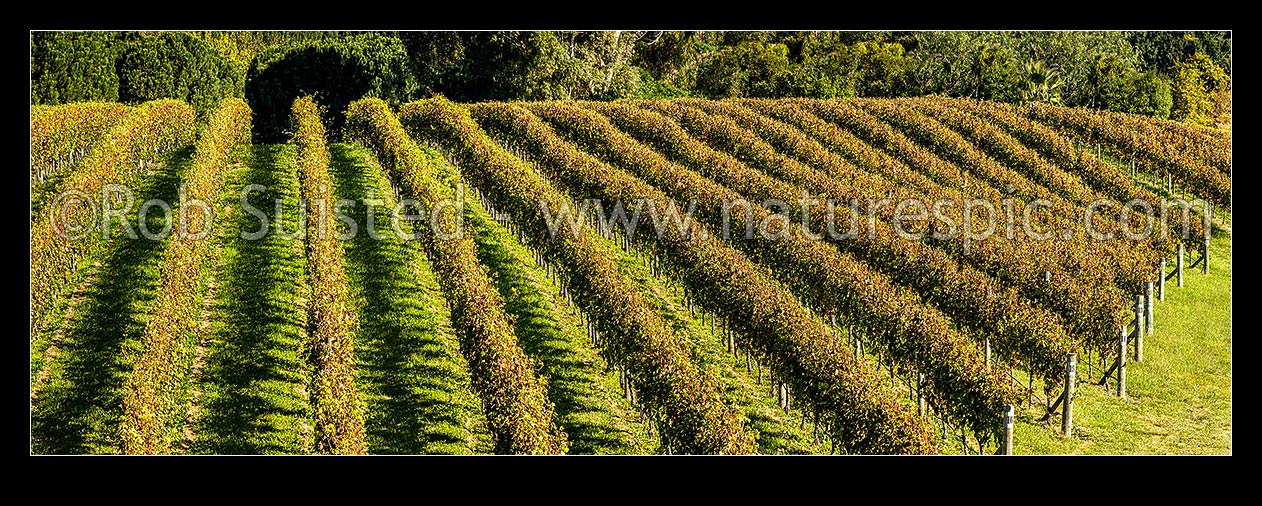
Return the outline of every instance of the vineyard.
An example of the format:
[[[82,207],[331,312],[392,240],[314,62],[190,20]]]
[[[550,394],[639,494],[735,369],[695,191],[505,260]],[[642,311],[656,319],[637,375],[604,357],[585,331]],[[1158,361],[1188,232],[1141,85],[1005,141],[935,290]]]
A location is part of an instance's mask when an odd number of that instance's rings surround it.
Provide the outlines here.
[[[1021,454],[1025,438],[1046,451],[1071,451],[1042,440],[1074,437],[1075,411],[1094,438],[1100,412],[1160,403],[1148,389],[1174,350],[1164,326],[1229,311],[1230,302],[1197,297],[1224,275],[1230,292],[1231,134],[1136,115],[1038,104],[1022,106],[958,98],[647,100],[453,103],[440,96],[395,106],[371,97],[330,112],[306,96],[292,103],[282,144],[251,144],[257,116],[241,98],[225,98],[203,119],[185,102],[40,104],[31,110],[31,449],[35,454]]]

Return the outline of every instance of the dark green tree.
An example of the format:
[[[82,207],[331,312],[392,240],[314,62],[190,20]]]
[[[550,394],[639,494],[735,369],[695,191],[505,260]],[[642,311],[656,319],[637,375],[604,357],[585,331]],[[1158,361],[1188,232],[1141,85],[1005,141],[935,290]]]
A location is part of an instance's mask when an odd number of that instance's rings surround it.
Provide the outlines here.
[[[749,41],[717,52],[702,62],[698,69],[696,91],[700,94],[711,98],[730,97],[779,97],[791,95],[794,90],[801,89],[801,84],[788,57],[788,49],[784,44]]]
[[[87,101],[117,101],[119,97],[119,84],[115,69],[115,61],[120,41],[117,34],[110,32],[32,32],[31,85],[32,102],[36,104],[56,104]]]
[[[221,99],[242,94],[241,74],[234,63],[201,39],[185,33],[168,32],[150,36],[142,36],[125,45],[117,62],[120,101],[134,103],[163,98],[175,98],[184,100],[193,105],[200,118],[206,119]]]
[[[1179,64],[1199,52],[1205,54],[1208,59],[1229,73],[1231,64],[1231,45],[1230,32],[1143,31],[1127,33],[1128,38],[1139,56],[1141,70],[1155,71],[1171,78],[1177,74]]]
[[[350,102],[366,96],[378,97],[394,105],[415,98],[417,87],[403,42],[398,38],[377,34],[362,34],[348,37],[310,41],[290,47],[274,48],[257,56],[248,71],[244,95],[255,114],[254,135],[256,142],[283,142],[287,137],[288,120],[293,101],[300,96],[314,95],[317,102],[324,107],[325,121],[331,135],[337,136],[344,121],[343,111]]]

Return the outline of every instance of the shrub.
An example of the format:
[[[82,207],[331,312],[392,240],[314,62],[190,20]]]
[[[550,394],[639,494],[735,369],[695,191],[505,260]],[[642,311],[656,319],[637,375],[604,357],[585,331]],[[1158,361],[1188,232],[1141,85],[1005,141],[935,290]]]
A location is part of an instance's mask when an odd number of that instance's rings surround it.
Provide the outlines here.
[[[311,95],[323,108],[323,122],[328,125],[331,138],[338,138],[345,119],[343,112],[350,102],[366,96],[381,98],[394,105],[411,98],[416,89],[416,82],[409,70],[409,61],[404,45],[399,39],[375,34],[366,34],[346,38],[312,41],[289,48],[276,48],[260,54],[249,68],[245,85],[245,99],[256,113],[254,137],[255,142],[280,142],[285,141],[291,107],[297,97]]]
[[[119,84],[115,69],[115,60],[117,49],[117,35],[107,32],[67,33],[60,32],[36,32],[32,34],[31,97],[34,104],[58,104],[74,102],[95,101],[111,102],[119,100]]]

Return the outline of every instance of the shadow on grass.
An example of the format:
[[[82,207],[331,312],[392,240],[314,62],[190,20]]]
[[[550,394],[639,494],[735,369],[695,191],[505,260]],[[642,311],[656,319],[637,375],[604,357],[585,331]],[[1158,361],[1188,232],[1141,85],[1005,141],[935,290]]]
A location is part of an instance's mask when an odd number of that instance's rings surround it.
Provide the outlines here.
[[[73,174],[81,165],[77,163],[63,168],[52,174],[43,181],[35,184],[31,190],[31,217],[33,221],[44,212],[44,208],[50,201],[54,200],[58,191],[70,174]]]
[[[474,235],[479,261],[488,267],[500,293],[505,299],[505,309],[515,320],[515,332],[521,347],[542,369],[541,373],[548,381],[548,396],[555,406],[558,423],[570,439],[570,454],[603,454],[650,453],[653,445],[636,436],[644,429],[628,430],[632,423],[622,418],[634,412],[628,405],[617,411],[613,407],[624,403],[616,379],[605,378],[603,362],[592,347],[583,329],[560,321],[564,310],[554,305],[548,284],[531,275],[527,262],[532,262],[529,251],[516,243],[517,239],[497,224],[476,204],[471,203],[466,209],[466,231]]]
[[[368,207],[361,202],[354,207],[343,208],[343,212],[357,223],[358,234],[344,245],[352,293],[358,294],[356,339],[357,383],[367,402],[367,439],[370,453],[393,454],[438,454],[490,452],[490,442],[456,337],[452,334],[438,283],[425,260],[419,241],[402,241],[390,227],[390,207],[374,206],[374,229],[382,238],[372,238],[367,230]],[[330,147],[331,171],[336,181],[338,197],[361,201],[371,196],[391,201],[390,189],[378,166],[369,162],[372,153],[361,147],[333,143]]]
[[[244,170],[230,176],[224,186],[235,201],[222,247],[223,265],[217,274],[219,286],[211,319],[212,329],[207,352],[207,362],[201,380],[201,415],[196,423],[197,440],[192,444],[192,453],[245,454],[310,453],[310,410],[306,396],[306,367],[299,354],[305,339],[306,316],[300,298],[304,296],[306,273],[302,241],[277,236],[275,201],[282,201],[283,229],[292,233],[297,227],[297,182],[289,167],[294,153],[282,144],[251,147]],[[260,240],[244,240],[239,233],[257,231],[261,220],[240,210],[240,191],[248,184],[262,184],[268,190],[250,194],[249,203],[264,213],[273,229]]]
[[[31,422],[32,454],[51,454],[118,453],[124,385],[140,349],[149,304],[156,296],[165,241],[126,237],[116,226],[114,238],[106,245],[93,281],[85,291],[67,328],[58,359],[51,365],[49,381],[34,403]],[[142,199],[157,198],[177,203],[180,178],[190,164],[192,149],[187,148],[172,153],[148,176],[142,176],[136,192],[137,208]],[[163,213],[151,210],[148,214],[148,230],[156,232],[162,229]],[[127,218],[139,235],[135,214]]]
[[[698,365],[702,377],[711,378],[718,384],[722,401],[736,412],[745,416],[744,427],[758,431],[757,450],[759,454],[816,454],[828,452],[828,447],[815,443],[810,427],[801,429],[801,412],[786,413],[780,409],[766,375],[760,384],[756,372],[747,372],[745,360],[733,358],[720,337],[711,333],[710,327],[691,314],[679,293],[673,290],[663,281],[653,277],[647,266],[609,241],[604,243],[619,266],[619,270],[634,281],[656,311],[686,343],[694,363]]]

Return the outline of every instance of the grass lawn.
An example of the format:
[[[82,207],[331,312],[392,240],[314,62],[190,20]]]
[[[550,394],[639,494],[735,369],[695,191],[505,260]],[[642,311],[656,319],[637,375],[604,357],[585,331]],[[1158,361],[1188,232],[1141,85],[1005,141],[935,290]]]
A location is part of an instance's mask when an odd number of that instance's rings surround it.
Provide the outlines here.
[[[548,385],[548,397],[555,405],[557,421],[569,438],[571,454],[651,454],[658,451],[658,440],[649,435],[641,413],[623,397],[618,377],[592,345],[582,324],[559,292],[559,287],[549,280],[546,271],[533,261],[530,251],[511,233],[484,210],[476,197],[469,195],[465,207],[466,230],[473,235],[478,247],[478,259],[487,266],[506,304],[505,308],[515,321],[515,333],[523,350],[532,358]]]
[[[331,171],[336,181],[337,197],[361,201],[342,210],[355,221],[358,231],[353,240],[345,241],[348,279],[356,304],[355,350],[357,386],[366,403],[368,452],[376,454],[463,454],[492,452],[493,443],[469,376],[468,363],[461,351],[438,280],[419,241],[400,239],[391,225],[390,214],[395,202],[388,180],[365,147],[331,143]],[[368,229],[369,210],[363,200],[374,198],[372,233]]]
[[[166,241],[126,237],[121,227],[114,227],[112,237],[98,257],[85,259],[80,276],[86,276],[83,288],[67,296],[78,299],[73,305],[73,316],[61,316],[60,327],[47,330],[62,333],[60,340],[50,336],[33,347],[32,374],[31,454],[67,454],[118,453],[120,441],[118,428],[123,416],[122,404],[126,379],[139,355],[146,322],[152,317],[150,306],[156,296]],[[167,156],[165,161],[137,179],[137,203],[152,197],[176,203],[179,184],[191,161],[192,149],[181,149]],[[164,213],[155,211],[146,215],[148,230],[157,233],[162,229]],[[138,205],[125,218],[139,235]],[[44,359],[44,348],[55,342],[56,349],[46,360],[36,361],[35,351]]]
[[[294,233],[298,228],[298,180],[293,168],[295,149],[286,145],[260,145],[242,149],[233,155],[235,163],[225,175],[222,199],[228,203],[229,212],[219,218],[224,224],[220,231],[222,244],[215,253],[217,289],[208,320],[209,326],[201,342],[206,364],[194,377],[197,400],[190,416],[194,419],[179,451],[198,454],[269,454],[308,453],[312,451],[312,415],[306,390],[309,371],[300,352],[306,340],[305,300],[307,292],[303,241],[283,238],[279,232]],[[266,191],[250,193],[249,204],[264,213],[271,228],[266,236],[254,241],[241,238],[240,233],[258,231],[261,221],[240,208],[241,193],[248,184],[264,185]],[[283,202],[279,216],[275,202]]]
[[[1115,388],[1098,387],[1099,370],[1092,381],[1079,380],[1074,409],[1074,437],[1070,440],[1059,435],[1059,418],[1053,417],[1051,424],[1036,421],[1039,413],[1032,409],[1019,414],[1014,436],[1014,454],[1231,454],[1231,238],[1220,235],[1211,244],[1210,275],[1202,275],[1199,267],[1185,270],[1185,287],[1178,288],[1173,279],[1167,283],[1164,301],[1155,302],[1155,331],[1144,339],[1144,361],[1127,363],[1127,399],[1117,398]],[[1085,366],[1079,363],[1080,378],[1085,376]]]

